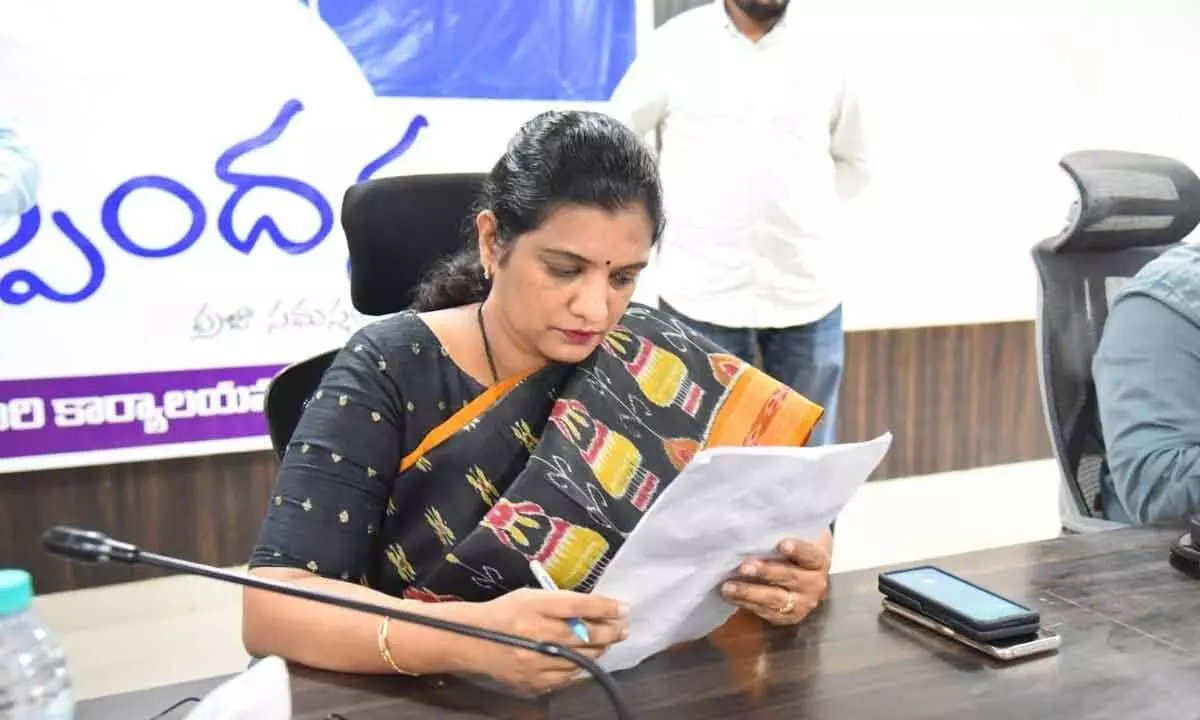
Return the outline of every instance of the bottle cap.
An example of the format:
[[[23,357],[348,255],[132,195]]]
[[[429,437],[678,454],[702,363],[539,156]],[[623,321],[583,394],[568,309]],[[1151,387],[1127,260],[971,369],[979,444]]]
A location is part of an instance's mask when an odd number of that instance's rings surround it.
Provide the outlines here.
[[[31,575],[27,571],[16,569],[0,569],[0,616],[12,615],[26,611],[31,606],[33,597],[33,588]]]

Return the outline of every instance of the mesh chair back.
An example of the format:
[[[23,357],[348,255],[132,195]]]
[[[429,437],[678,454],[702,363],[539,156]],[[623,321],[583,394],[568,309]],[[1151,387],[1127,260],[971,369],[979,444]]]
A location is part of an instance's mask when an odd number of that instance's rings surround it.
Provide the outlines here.
[[[1037,330],[1040,383],[1047,424],[1062,477],[1061,510],[1065,528],[1086,531],[1112,527],[1104,519],[1100,501],[1101,479],[1107,471],[1091,365],[1108,313],[1109,304],[1122,283],[1138,272],[1142,266],[1190,233],[1200,221],[1200,179],[1183,164],[1169,158],[1116,151],[1087,151],[1069,154],[1059,163],[1077,185],[1080,199],[1073,207],[1068,226],[1061,234],[1038,243],[1032,251],[1039,282]]]

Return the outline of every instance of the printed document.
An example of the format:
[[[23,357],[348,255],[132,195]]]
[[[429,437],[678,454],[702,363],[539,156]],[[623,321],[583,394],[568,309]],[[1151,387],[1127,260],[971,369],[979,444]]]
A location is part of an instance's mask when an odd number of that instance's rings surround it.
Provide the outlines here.
[[[746,558],[774,556],[778,542],[790,537],[813,541],[830,525],[886,454],[892,439],[889,432],[869,442],[816,447],[736,447],[708,449],[698,454],[656,501],[614,557],[591,592],[623,601],[629,606],[629,636],[598,659],[609,672],[626,669],[675,644],[704,637],[724,623],[736,609],[719,596],[719,588]]]

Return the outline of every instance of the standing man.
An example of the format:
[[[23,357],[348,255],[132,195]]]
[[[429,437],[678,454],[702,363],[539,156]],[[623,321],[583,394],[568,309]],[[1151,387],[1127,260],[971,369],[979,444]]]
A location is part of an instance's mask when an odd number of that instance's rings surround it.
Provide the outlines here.
[[[11,123],[0,115],[0,225],[24,213],[36,204],[36,193],[39,177],[39,170],[28,149],[18,136]]]
[[[841,301],[836,279],[837,228],[842,202],[856,196],[867,184],[867,159],[858,100],[839,57],[844,51],[828,31],[787,15],[789,0],[718,0],[676,16],[655,31],[647,50],[640,53],[613,95],[610,111],[642,135],[659,132],[667,227],[655,269],[663,307],[747,362],[762,361],[763,370],[827,409],[810,443],[833,443],[844,354]]]

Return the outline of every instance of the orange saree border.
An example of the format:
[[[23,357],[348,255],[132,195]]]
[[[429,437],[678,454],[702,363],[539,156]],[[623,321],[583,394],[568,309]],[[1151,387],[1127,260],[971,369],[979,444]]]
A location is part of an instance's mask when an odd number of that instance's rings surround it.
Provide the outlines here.
[[[402,473],[414,466],[422,457],[457,433],[472,421],[487,411],[518,385],[533,373],[528,372],[511,377],[492,386],[428,433],[414,450],[402,459],[399,470]]]
[[[732,386],[712,422],[703,447],[736,446],[803,446],[825,411],[787,386],[752,366],[746,366],[732,381]],[[507,379],[489,388],[426,435],[415,449],[402,459],[399,469],[400,474],[411,468],[423,457],[491,408],[532,373],[524,373]]]
[[[713,421],[704,447],[737,446],[803,446],[825,411],[822,407],[813,403],[789,387],[751,366],[747,366],[733,379],[733,385]]]

